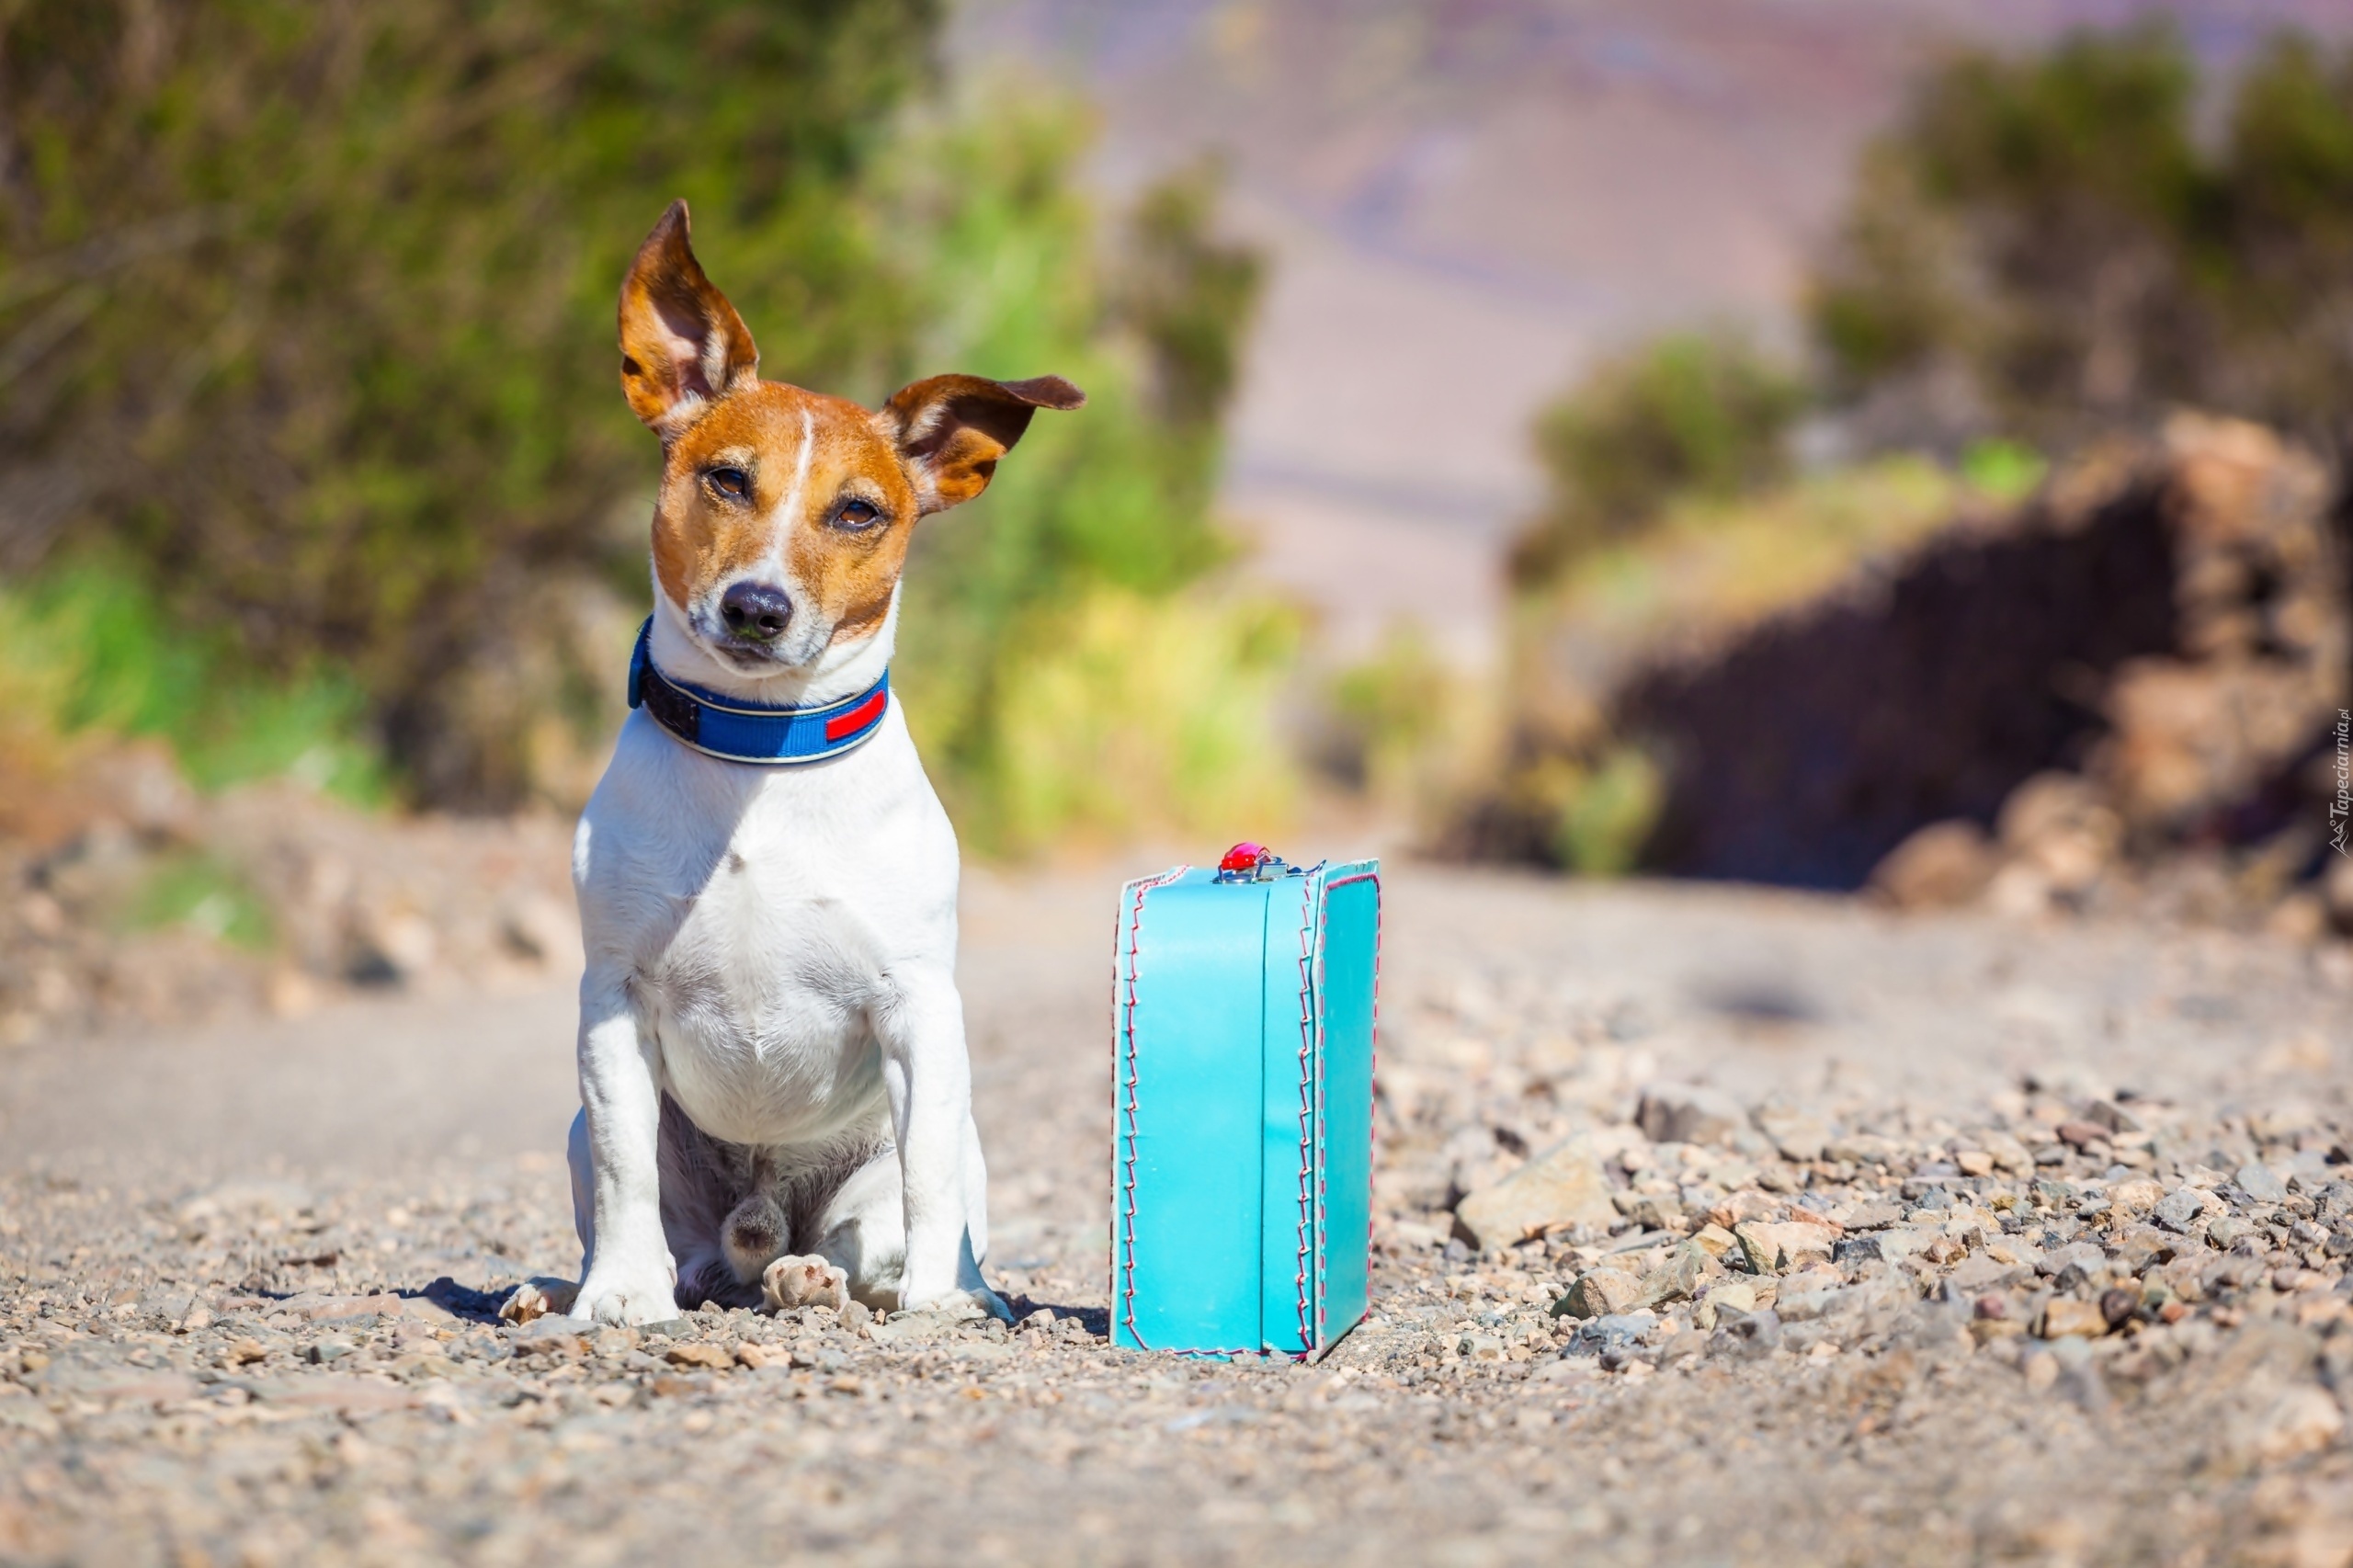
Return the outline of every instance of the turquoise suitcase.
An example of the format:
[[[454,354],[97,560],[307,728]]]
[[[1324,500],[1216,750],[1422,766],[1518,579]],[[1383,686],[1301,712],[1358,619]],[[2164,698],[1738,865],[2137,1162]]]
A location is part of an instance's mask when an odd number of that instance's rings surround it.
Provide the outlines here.
[[[1364,1313],[1369,1276],[1375,1023],[1381,899],[1377,860],[1292,868],[1253,845],[1239,846],[1213,870],[1182,867],[1124,887],[1116,953],[1111,1339],[1117,1346],[1210,1355],[1318,1356]]]

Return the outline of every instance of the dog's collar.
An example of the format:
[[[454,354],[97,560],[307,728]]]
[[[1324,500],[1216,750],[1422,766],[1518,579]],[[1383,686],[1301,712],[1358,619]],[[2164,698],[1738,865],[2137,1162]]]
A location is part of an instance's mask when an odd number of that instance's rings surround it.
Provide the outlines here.
[[[637,637],[630,667],[628,699],[631,709],[643,708],[658,722],[688,747],[722,760],[761,766],[795,765],[829,758],[857,747],[878,732],[889,706],[889,671],[863,692],[834,703],[810,707],[773,706],[747,703],[675,680],[659,670],[650,656],[651,616]]]

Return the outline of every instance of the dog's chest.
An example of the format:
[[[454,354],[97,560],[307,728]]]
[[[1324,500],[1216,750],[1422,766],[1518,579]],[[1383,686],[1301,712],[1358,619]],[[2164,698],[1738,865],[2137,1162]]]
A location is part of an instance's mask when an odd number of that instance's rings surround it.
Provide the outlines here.
[[[642,1020],[658,1042],[665,1086],[699,1127],[729,1142],[774,1144],[825,1137],[880,1111],[883,1083],[870,1020],[893,999],[894,973],[910,965],[953,962],[954,838],[896,723],[887,734],[830,771],[747,770],[693,756],[659,736],[649,749],[625,733],[608,783],[590,807],[577,870],[593,954],[602,945],[628,972]]]

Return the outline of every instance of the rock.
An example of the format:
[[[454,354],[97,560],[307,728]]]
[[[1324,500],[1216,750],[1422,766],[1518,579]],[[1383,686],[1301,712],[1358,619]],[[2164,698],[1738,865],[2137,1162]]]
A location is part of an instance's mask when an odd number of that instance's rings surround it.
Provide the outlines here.
[[[1616,1268],[1597,1267],[1580,1276],[1552,1308],[1552,1315],[1585,1320],[1620,1312],[1632,1306],[1643,1293],[1643,1284],[1631,1274]]]
[[[1710,1343],[1711,1355],[1727,1355],[1739,1359],[1753,1359],[1769,1356],[1781,1343],[1781,1322],[1777,1312],[1770,1309],[1740,1315],[1720,1308],[1720,1325]]]
[[[2211,1200],[2207,1194],[2196,1188],[2184,1187],[2177,1189],[2161,1199],[2154,1207],[2153,1217],[2167,1229],[2186,1234],[2205,1212]]]
[[[1581,1224],[1606,1231],[1616,1216],[1609,1185],[1590,1139],[1581,1136],[1564,1141],[1527,1162],[1498,1183],[1465,1197],[1456,1209],[1456,1228],[1468,1244],[1482,1250],[1503,1247]]]
[[[1694,1233],[1690,1239],[1692,1244],[1700,1247],[1720,1261],[1735,1250],[1738,1245],[1737,1238],[1726,1228],[1711,1221]]]
[[[347,1340],[330,1336],[315,1341],[306,1347],[304,1354],[305,1359],[313,1364],[324,1365],[352,1355],[357,1347]]]
[[[1754,1122],[1785,1159],[1806,1164],[1822,1158],[1829,1139],[1829,1130],[1819,1119],[1791,1110],[1771,1107],[1761,1108],[1753,1116]]]
[[[2234,1175],[2234,1181],[2248,1198],[2258,1203],[2277,1203],[2284,1201],[2288,1195],[2286,1187],[2278,1175],[2262,1164],[2251,1162],[2241,1166]]]
[[[1832,1262],[1842,1268],[1885,1260],[1878,1233],[1841,1237],[1833,1244]]]
[[[1709,1210],[1708,1218],[1713,1225],[1733,1231],[1745,1222],[1770,1219],[1783,1212],[1784,1205],[1779,1199],[1758,1189],[1747,1188],[1733,1191]]]
[[[1651,1142],[1723,1145],[1748,1124],[1748,1115],[1737,1100],[1721,1091],[1695,1085],[1656,1083],[1643,1088],[1635,1120]]]
[[[2142,1178],[2120,1182],[2109,1189],[2108,1196],[2112,1207],[2132,1216],[2149,1212],[2163,1199],[2164,1190],[2155,1181]]]
[[[2111,1101],[2100,1098],[2092,1100],[2086,1107],[2084,1119],[2106,1129],[2112,1133],[2134,1132],[2141,1130],[2138,1122]]]
[[[1955,820],[1932,824],[1913,833],[1879,862],[1870,877],[1870,891],[1898,909],[1919,910],[1951,907],[1966,903],[1980,896],[1993,878],[1999,862],[1984,831],[1972,822]]]
[[[673,1345],[664,1352],[664,1359],[675,1367],[719,1371],[727,1370],[734,1365],[735,1358],[730,1351],[715,1345],[698,1343]]]
[[[1737,1226],[1734,1232],[1752,1271],[1760,1274],[1777,1273],[1814,1261],[1830,1262],[1836,1236],[1825,1227],[1801,1221],[1752,1221]]]
[[[1633,1304],[1639,1307],[1652,1307],[1692,1298],[1705,1278],[1722,1272],[1721,1268],[1710,1253],[1696,1243],[1687,1242],[1674,1248],[1642,1281],[1641,1291]]]
[[[2064,1142],[2079,1150],[2087,1149],[2095,1144],[2105,1144],[2110,1138],[2109,1130],[2092,1122],[2077,1120],[2061,1122],[2054,1131],[2057,1136]]]
[[[1657,1324],[1656,1315],[1646,1311],[1604,1314],[1582,1324],[1567,1346],[1567,1354],[1577,1356],[1602,1356],[1629,1349],[1642,1342]]]
[[[1503,1339],[1498,1335],[1475,1334],[1463,1335],[1457,1344],[1457,1351],[1465,1360],[1496,1362],[1506,1359],[1508,1348]]]
[[[2332,858],[2323,878],[2321,898],[2330,926],[2340,935],[2353,937],[2353,858],[2338,856]]]
[[[2045,1307],[2038,1327],[2040,1336],[2048,1340],[2069,1336],[2097,1337],[2107,1333],[2111,1325],[2098,1305],[2064,1297],[2052,1299]]]
[[[2098,1304],[2098,1310],[2109,1327],[2112,1329],[2120,1327],[2136,1313],[2142,1304],[2142,1293],[2139,1289],[2130,1286],[2119,1286],[2103,1292]]]
[[[1631,1220],[1644,1231],[1653,1231],[1667,1228],[1670,1222],[1681,1217],[1682,1210],[1679,1201],[1672,1195],[1620,1192],[1613,1194],[1613,1203],[1621,1216]]]

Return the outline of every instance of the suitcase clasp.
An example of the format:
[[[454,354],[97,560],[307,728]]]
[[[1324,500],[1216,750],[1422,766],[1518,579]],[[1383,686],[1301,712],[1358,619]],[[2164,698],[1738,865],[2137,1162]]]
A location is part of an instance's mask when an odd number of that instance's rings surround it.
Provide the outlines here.
[[[1301,874],[1302,869],[1290,865],[1263,846],[1246,841],[1233,845],[1220,860],[1214,880],[1220,883],[1267,881],[1288,875]]]

